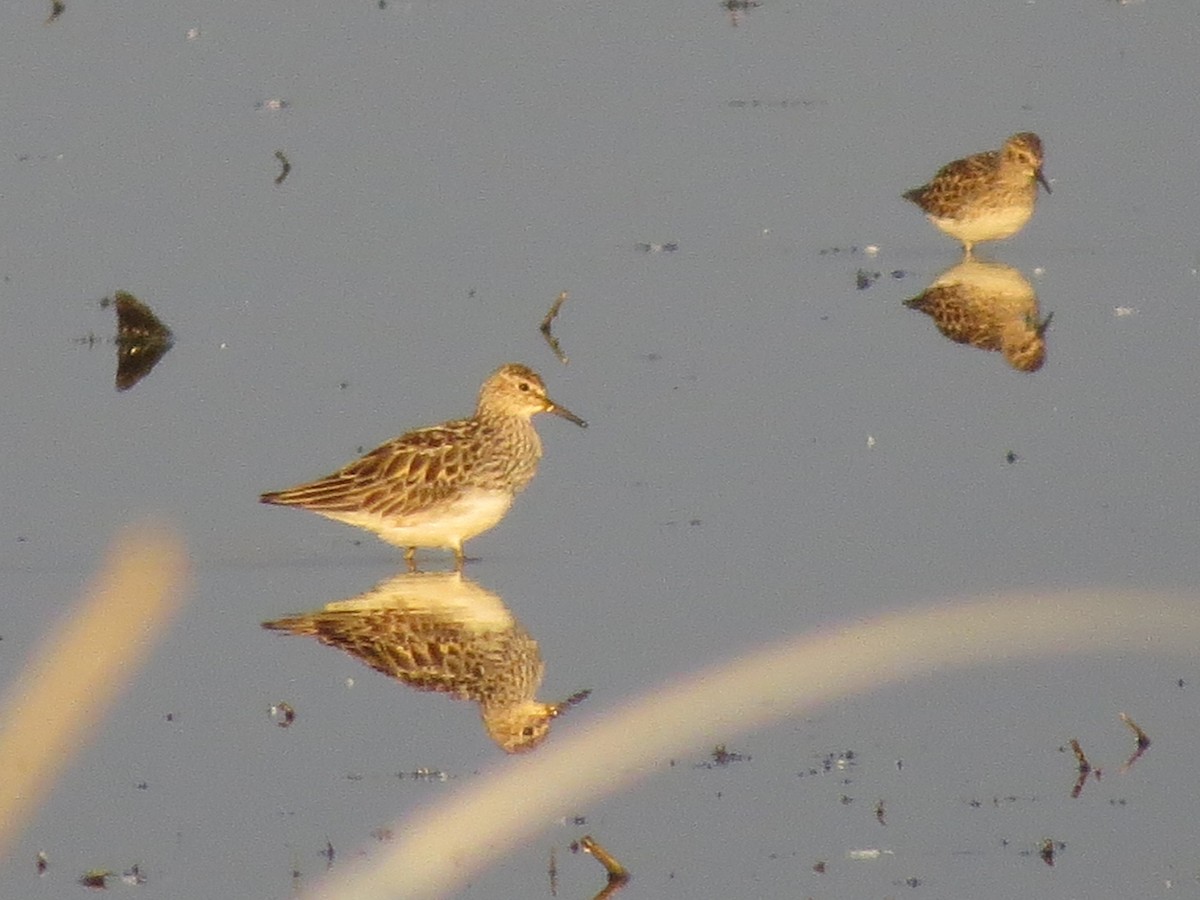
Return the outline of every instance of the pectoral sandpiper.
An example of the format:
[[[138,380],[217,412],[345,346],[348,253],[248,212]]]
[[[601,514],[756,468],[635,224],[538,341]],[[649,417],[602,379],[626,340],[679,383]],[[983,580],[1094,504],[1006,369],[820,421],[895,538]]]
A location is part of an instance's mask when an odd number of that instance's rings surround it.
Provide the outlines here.
[[[1042,172],[1043,154],[1041,139],[1030,131],[1010,136],[999,151],[985,151],[954,161],[941,168],[929,183],[906,192],[903,196],[920,207],[936,227],[961,241],[968,256],[976,243],[1007,238],[1021,230],[1033,214],[1039,182],[1050,193],[1050,187]]]
[[[301,507],[333,519],[369,530],[385,541],[405,548],[405,558],[413,568],[417,546],[452,549],[458,568],[464,563],[463,542],[497,525],[510,508],[515,495],[533,480],[543,448],[531,420],[534,415],[548,411],[586,428],[586,422],[549,398],[540,375],[522,364],[506,364],[494,372],[481,386],[475,416],[409,432],[381,445],[332,474],[312,482],[260,496],[263,503]]]

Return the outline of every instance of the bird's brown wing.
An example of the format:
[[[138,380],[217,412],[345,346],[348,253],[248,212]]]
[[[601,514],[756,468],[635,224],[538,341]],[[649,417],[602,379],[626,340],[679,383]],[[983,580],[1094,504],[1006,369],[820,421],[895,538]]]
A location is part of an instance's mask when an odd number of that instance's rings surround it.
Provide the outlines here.
[[[470,419],[413,431],[383,444],[329,476],[281,491],[265,493],[260,498],[263,503],[301,507],[322,512],[371,512],[393,518],[424,508],[450,496],[462,485],[471,466]]]
[[[954,161],[942,167],[928,184],[906,192],[903,196],[935,215],[941,210],[957,203],[968,193],[968,186],[982,182],[987,174],[995,169],[1000,155],[994,150]]]

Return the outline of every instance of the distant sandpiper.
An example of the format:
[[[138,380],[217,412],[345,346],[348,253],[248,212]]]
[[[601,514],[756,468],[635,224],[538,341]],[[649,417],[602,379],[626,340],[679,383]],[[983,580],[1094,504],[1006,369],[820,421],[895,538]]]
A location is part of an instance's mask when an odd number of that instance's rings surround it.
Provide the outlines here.
[[[1043,153],[1041,139],[1029,131],[1010,136],[999,151],[987,151],[948,163],[929,182],[902,195],[922,208],[934,226],[961,241],[968,256],[976,243],[1007,238],[1021,230],[1033,214],[1039,182],[1050,193],[1050,187],[1043,174]]]

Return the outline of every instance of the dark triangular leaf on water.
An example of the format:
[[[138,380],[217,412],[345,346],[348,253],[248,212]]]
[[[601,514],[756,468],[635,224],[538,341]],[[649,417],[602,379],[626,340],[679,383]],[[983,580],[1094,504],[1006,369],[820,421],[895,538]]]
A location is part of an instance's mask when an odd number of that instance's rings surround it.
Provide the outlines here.
[[[162,323],[149,307],[127,292],[117,290],[114,303],[118,320],[118,338],[145,340],[158,340],[169,344],[173,338],[170,329]]]
[[[163,324],[149,308],[127,292],[117,291],[115,295],[115,305],[117,316],[117,333],[116,338],[118,362],[116,377],[116,387],[118,391],[128,390],[146,376],[173,345],[173,336],[169,328]]]

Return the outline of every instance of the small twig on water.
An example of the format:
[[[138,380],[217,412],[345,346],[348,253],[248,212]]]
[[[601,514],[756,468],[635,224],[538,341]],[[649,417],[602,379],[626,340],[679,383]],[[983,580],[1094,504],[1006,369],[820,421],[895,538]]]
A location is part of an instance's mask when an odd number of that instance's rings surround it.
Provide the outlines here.
[[[1146,751],[1149,747],[1151,743],[1150,739],[1142,729],[1126,714],[1123,711],[1120,715],[1121,720],[1134,732],[1136,740],[1136,747],[1135,751],[1123,765],[1120,771],[1124,772],[1130,769],[1133,765]]]
[[[572,845],[572,850],[581,850],[595,857],[605,868],[608,874],[606,887],[592,900],[603,900],[614,895],[624,887],[631,879],[629,871],[604,848],[590,836],[584,836],[576,843]]]
[[[1072,789],[1070,796],[1074,799],[1079,797],[1090,775],[1094,774],[1098,781],[1101,776],[1101,769],[1093,769],[1077,739],[1071,739],[1069,743],[1077,761],[1078,778]]]
[[[282,150],[276,150],[274,154],[275,158],[281,163],[282,169],[280,173],[273,182],[277,185],[281,185],[291,171],[291,165],[288,159]]]
[[[558,340],[552,334],[552,325],[562,306],[569,296],[567,291],[562,291],[554,301],[540,325],[540,330],[554,353],[562,364],[567,365],[569,360],[560,347]]]

